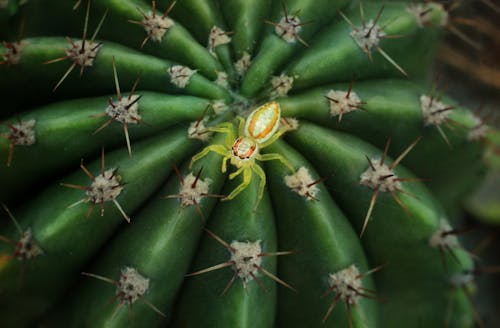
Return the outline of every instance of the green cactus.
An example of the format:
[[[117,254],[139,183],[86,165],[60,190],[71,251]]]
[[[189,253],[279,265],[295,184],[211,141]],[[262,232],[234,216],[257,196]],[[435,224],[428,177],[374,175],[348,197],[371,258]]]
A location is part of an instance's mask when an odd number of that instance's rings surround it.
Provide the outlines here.
[[[47,327],[371,327],[468,327],[482,323],[472,304],[474,261],[455,236],[461,199],[482,177],[482,140],[487,130],[481,120],[441,93],[438,81],[429,82],[430,69],[442,27],[448,23],[448,12],[441,4],[373,1],[319,0],[189,0],[167,1],[129,0],[57,1],[41,0],[19,1],[0,1],[0,37],[7,39],[0,48],[0,161],[0,199],[5,209],[0,227],[0,326],[19,327],[41,324]]]

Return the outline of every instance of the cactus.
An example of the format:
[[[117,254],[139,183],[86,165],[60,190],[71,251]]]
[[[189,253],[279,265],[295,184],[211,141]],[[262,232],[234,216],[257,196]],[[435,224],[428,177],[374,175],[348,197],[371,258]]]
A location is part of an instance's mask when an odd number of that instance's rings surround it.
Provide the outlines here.
[[[327,0],[245,1],[188,0],[168,1],[130,0],[56,1],[41,0],[19,1],[0,1],[0,36],[6,39],[0,51],[0,121],[0,199],[4,212],[0,228],[0,320],[3,327],[21,327],[43,322],[47,327],[154,327],[274,327],[468,327],[482,323],[472,303],[474,262],[458,239],[460,201],[482,175],[482,142],[488,127],[470,111],[443,95],[438,78],[429,83],[430,69],[441,31],[449,21],[447,9],[438,3]]]

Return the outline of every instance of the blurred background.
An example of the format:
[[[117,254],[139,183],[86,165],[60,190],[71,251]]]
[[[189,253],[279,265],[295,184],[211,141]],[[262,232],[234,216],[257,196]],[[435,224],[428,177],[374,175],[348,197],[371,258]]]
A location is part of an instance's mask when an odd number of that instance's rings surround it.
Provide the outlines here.
[[[483,181],[464,204],[466,215],[463,225],[467,232],[463,237],[466,242],[466,248],[477,255],[477,267],[476,278],[479,291],[474,300],[483,323],[477,326],[500,327],[500,293],[492,292],[500,289],[500,131],[500,60],[500,0],[485,0],[463,1],[440,1],[451,11],[444,42],[439,50],[435,65],[441,77],[441,84],[446,88],[446,92],[466,106],[476,110],[477,115],[487,124],[492,127],[484,141],[487,151],[484,160],[489,170]]]

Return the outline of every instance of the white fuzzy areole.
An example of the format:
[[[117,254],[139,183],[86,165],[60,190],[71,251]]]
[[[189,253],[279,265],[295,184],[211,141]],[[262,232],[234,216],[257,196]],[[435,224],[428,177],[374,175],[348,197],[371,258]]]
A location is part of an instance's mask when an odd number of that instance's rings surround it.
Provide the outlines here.
[[[133,95],[129,97],[124,97],[119,100],[114,101],[107,107],[105,111],[108,116],[119,122],[129,124],[136,124],[140,122],[141,118],[139,114],[139,106],[138,101],[139,95]]]
[[[339,90],[330,90],[326,96],[328,99],[330,109],[330,113],[331,117],[340,115],[354,111],[358,109],[362,104],[362,102],[358,96],[355,92],[351,90],[348,97],[348,92]]]
[[[32,260],[38,256],[43,254],[43,250],[39,246],[32,234],[32,230],[28,228],[22,235],[16,244],[16,248],[15,250],[14,257],[22,261],[28,260]]]
[[[252,275],[255,276],[258,274],[258,269],[262,262],[262,256],[260,256],[262,250],[260,245],[261,241],[257,240],[256,242],[244,242],[234,241],[230,244],[231,250],[231,256],[230,260],[234,263],[232,267],[237,274],[239,278],[243,280],[245,287],[245,284],[253,279]]]
[[[167,17],[163,17],[163,15],[155,15],[151,12],[145,15],[142,21],[142,25],[150,39],[156,42],[161,42],[166,32],[174,25],[174,21]]]
[[[82,67],[88,67],[92,66],[99,50],[103,45],[90,40],[85,40],[85,44],[83,50],[82,47],[83,43],[81,39],[77,41],[70,42],[70,46],[65,50],[67,57],[76,64]]]
[[[32,120],[18,122],[11,125],[11,131],[8,135],[7,133],[5,138],[15,145],[26,146],[32,145],[36,142],[35,129],[36,122],[33,118]]]
[[[229,43],[232,39],[227,35],[229,34],[220,28],[214,25],[211,29],[209,34],[208,43],[208,47],[209,51],[213,54],[215,48],[218,46]]]
[[[457,288],[460,287],[464,287],[474,282],[474,275],[472,271],[466,271],[464,272],[456,273],[450,277],[450,283],[453,287]]]
[[[435,248],[442,248],[446,249],[459,247],[458,238],[454,234],[448,233],[453,230],[452,228],[446,219],[440,219],[440,225],[437,231],[430,237],[429,241],[429,245]]]
[[[290,117],[282,117],[280,120],[279,130],[286,132],[296,130],[298,129],[300,124],[298,119]]]
[[[364,53],[371,53],[372,48],[378,47],[380,41],[385,35],[382,29],[371,19],[365,26],[360,28],[354,27],[350,34],[351,36]]]
[[[319,191],[319,188],[314,183],[315,181],[310,174],[307,168],[301,166],[294,174],[284,177],[284,181],[287,187],[288,187],[293,191],[307,200],[314,200],[316,195]]]
[[[215,100],[211,102],[211,106],[214,111],[215,115],[219,115],[226,112],[228,109],[228,107],[224,100]]]
[[[209,140],[213,134],[213,133],[209,131],[205,124],[208,120],[207,116],[206,118],[203,119],[198,121],[191,122],[189,127],[188,130],[188,137],[192,139],[197,139],[205,142]]]
[[[196,73],[196,70],[193,70],[186,66],[178,65],[174,65],[169,68],[168,72],[170,76],[170,82],[180,88],[185,88],[189,82],[190,79],[193,74]]]
[[[417,23],[419,27],[423,27],[429,24],[432,20],[432,11],[440,11],[441,15],[442,15],[441,20],[439,23],[439,26],[446,26],[449,21],[449,13],[445,9],[442,4],[434,2],[419,4],[410,4],[407,6],[406,11],[414,16]]]
[[[236,71],[239,76],[243,76],[250,66],[251,64],[251,58],[249,53],[245,51],[240,58],[240,59],[235,62],[234,65]]]
[[[149,280],[140,274],[135,268],[129,267],[125,267],[121,272],[116,291],[116,295],[120,302],[120,303],[127,302],[131,304],[139,299],[144,296],[147,291],[149,287]]]
[[[116,174],[116,169],[110,169],[101,174],[97,175],[91,184],[86,192],[87,200],[95,204],[107,201],[112,201],[116,199],[120,194],[123,188],[120,184],[121,177]]]
[[[289,16],[284,16],[280,19],[279,23],[275,24],[275,33],[285,41],[289,43],[295,42],[298,38],[298,34],[302,28],[300,24],[300,20],[297,16],[291,15],[287,15]]]
[[[188,175],[184,177],[184,181],[181,185],[178,195],[181,203],[181,207],[187,207],[187,206],[199,204],[203,197],[207,195],[209,191],[209,186],[213,180],[206,178],[205,180],[199,179],[196,181],[196,185],[194,185],[196,178],[191,172]]]
[[[431,125],[440,125],[447,122],[450,114],[452,110],[442,110],[451,107],[427,95],[421,95],[420,100],[421,104],[421,108],[423,115],[424,123],[426,126]]]
[[[24,47],[25,43],[24,41],[19,41],[15,42],[3,42],[4,47],[8,50],[3,54],[1,55],[2,61],[1,59],[0,63],[5,63],[9,65],[14,65],[19,63],[21,59],[22,51]]]
[[[339,299],[345,302],[350,305],[356,305],[360,297],[358,293],[362,288],[362,283],[359,277],[360,273],[356,266],[353,264],[346,268],[335,273],[330,273],[328,279],[329,286]]]
[[[283,73],[278,76],[273,76],[271,79],[271,83],[272,87],[271,96],[270,98],[273,99],[286,96],[293,86],[294,78]]]
[[[484,123],[480,117],[474,116],[475,125],[471,128],[467,136],[467,140],[472,142],[480,140],[484,138],[487,134],[489,130],[489,127],[485,124]]]
[[[360,184],[367,186],[373,189],[379,188],[378,189],[383,192],[393,192],[401,189],[401,182],[397,180],[398,176],[385,164],[380,165],[380,159],[370,159],[373,166],[373,169],[370,165],[367,170],[361,175],[360,180]]]
[[[424,4],[410,4],[406,7],[406,11],[414,16],[418,26],[421,27],[425,26],[430,20],[429,15],[425,14],[428,8],[428,6]]]
[[[217,77],[214,83],[223,88],[228,88],[229,84],[228,83],[228,77],[227,73],[223,72],[217,72]]]

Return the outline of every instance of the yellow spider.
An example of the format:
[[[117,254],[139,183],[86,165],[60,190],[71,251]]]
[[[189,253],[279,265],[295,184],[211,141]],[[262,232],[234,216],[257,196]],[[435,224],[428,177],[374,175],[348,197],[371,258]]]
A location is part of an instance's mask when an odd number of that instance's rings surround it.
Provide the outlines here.
[[[259,176],[260,180],[258,196],[256,208],[262,198],[266,181],[265,171],[254,161],[279,160],[293,172],[293,166],[281,155],[277,153],[260,154],[259,151],[277,140],[285,131],[281,130],[278,131],[281,115],[280,105],[276,102],[269,102],[257,108],[250,114],[246,120],[238,116],[239,125],[237,138],[235,139],[234,126],[231,122],[226,122],[210,129],[211,131],[223,133],[227,134],[226,145],[210,145],[206,147],[192,158],[190,165],[205,156],[212,151],[223,156],[222,167],[222,173],[226,172],[227,168],[227,160],[238,169],[229,175],[229,179],[233,179],[238,175],[243,174],[243,181],[227,196],[222,200],[229,200],[235,197],[250,184],[253,172]]]

